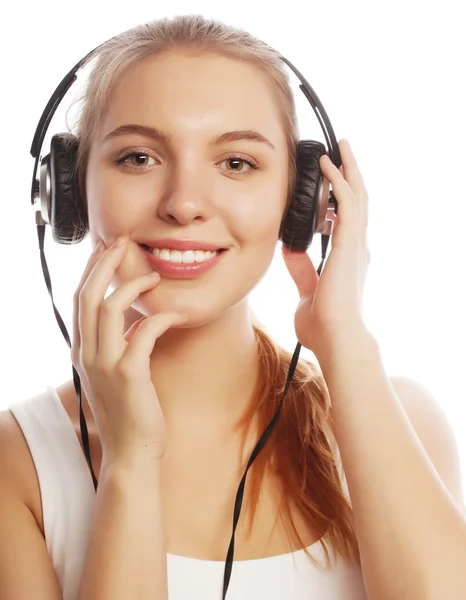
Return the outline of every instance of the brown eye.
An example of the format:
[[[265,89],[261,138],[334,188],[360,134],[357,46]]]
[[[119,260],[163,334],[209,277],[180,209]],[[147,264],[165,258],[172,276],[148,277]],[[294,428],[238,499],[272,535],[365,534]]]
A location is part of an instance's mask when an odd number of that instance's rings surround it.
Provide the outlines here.
[[[126,154],[117,160],[117,164],[129,164],[129,166],[137,168],[151,166],[147,164],[147,160],[154,159],[145,153],[132,151]],[[128,160],[133,159],[135,160]]]
[[[258,168],[257,164],[250,160],[235,155],[226,158],[220,164],[224,162],[229,163],[232,168],[226,168],[231,173],[236,173],[240,175],[249,175]],[[248,169],[243,168],[246,165],[248,165]]]
[[[243,165],[246,164],[244,160],[239,158],[231,158],[226,161],[232,166],[232,170],[237,171],[242,171],[243,169],[239,168]]]

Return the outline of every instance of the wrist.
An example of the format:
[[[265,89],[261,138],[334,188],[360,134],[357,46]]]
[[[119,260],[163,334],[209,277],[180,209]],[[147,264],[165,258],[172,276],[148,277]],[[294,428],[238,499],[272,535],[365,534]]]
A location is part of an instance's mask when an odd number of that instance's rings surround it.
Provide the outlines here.
[[[334,329],[331,335],[327,336],[327,341],[314,353],[323,371],[339,364],[341,361],[349,358],[360,352],[378,350],[378,345],[376,340],[364,323],[361,322],[339,327]]]
[[[162,458],[149,454],[140,453],[116,457],[111,457],[103,455],[100,475],[100,479],[103,475],[107,477],[127,479],[133,477],[147,477],[148,474],[153,475],[160,476],[161,470]]]

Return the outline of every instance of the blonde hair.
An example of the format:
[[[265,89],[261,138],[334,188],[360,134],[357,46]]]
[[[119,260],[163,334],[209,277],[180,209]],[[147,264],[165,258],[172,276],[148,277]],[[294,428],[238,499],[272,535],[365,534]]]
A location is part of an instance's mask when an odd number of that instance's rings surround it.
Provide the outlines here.
[[[244,510],[248,507],[251,532],[262,482],[267,472],[278,474],[284,490],[281,500],[280,517],[288,520],[287,536],[290,530],[301,548],[304,544],[293,521],[290,509],[291,502],[319,535],[322,546],[329,562],[328,542],[336,553],[348,561],[360,562],[351,506],[343,491],[332,446],[335,442],[328,390],[321,372],[310,362],[300,359],[277,424],[271,436],[248,472]],[[170,50],[183,50],[215,52],[257,66],[270,85],[280,111],[289,153],[289,178],[287,207],[296,183],[296,149],[299,138],[295,104],[284,63],[276,51],[247,32],[198,15],[183,15],[154,21],[137,26],[114,37],[99,47],[88,58],[88,62],[97,58],[81,100],[82,106],[77,123],[76,134],[79,140],[76,173],[79,195],[87,210],[85,189],[86,173],[90,147],[113,87],[121,75],[134,63]],[[243,447],[254,416],[258,419],[260,431],[264,431],[277,408],[283,394],[292,354],[278,346],[258,323],[257,319],[252,319],[259,351],[261,376],[258,381],[250,409],[241,424],[244,428]],[[305,553],[316,563],[306,548]]]

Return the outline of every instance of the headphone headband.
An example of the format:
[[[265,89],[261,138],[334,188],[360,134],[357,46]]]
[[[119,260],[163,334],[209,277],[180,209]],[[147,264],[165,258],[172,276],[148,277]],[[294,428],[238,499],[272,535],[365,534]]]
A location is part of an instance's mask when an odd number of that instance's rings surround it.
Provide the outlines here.
[[[77,72],[87,63],[89,58],[102,46],[108,42],[105,42],[97,46],[76,64],[61,81],[51,96],[45,107],[37,125],[31,146],[30,153],[35,160],[31,188],[31,204],[33,205],[39,197],[39,181],[36,177],[40,153],[48,127],[59,105],[71,86],[77,80]],[[282,55],[278,55],[281,59],[295,74],[301,82],[300,88],[313,109],[316,115],[325,137],[330,158],[338,169],[342,163],[338,145],[332,125],[322,104],[317,95],[307,80],[293,64]]]

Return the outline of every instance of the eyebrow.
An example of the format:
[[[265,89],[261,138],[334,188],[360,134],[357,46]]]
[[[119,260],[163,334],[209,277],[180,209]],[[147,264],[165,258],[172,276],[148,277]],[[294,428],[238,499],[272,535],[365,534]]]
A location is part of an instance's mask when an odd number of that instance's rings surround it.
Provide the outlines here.
[[[149,126],[134,124],[126,124],[118,127],[109,133],[103,138],[102,143],[117,137],[130,134],[137,134],[152,138],[153,140],[165,143],[170,143],[172,137],[158,128]],[[245,140],[263,143],[269,146],[272,150],[277,150],[271,141],[257,131],[251,130],[236,130],[223,133],[217,137],[213,138],[209,141],[209,145],[213,146],[234,141]]]

